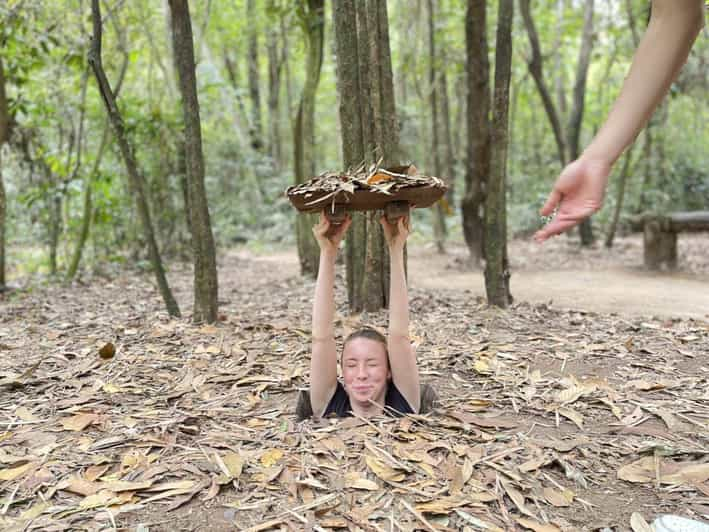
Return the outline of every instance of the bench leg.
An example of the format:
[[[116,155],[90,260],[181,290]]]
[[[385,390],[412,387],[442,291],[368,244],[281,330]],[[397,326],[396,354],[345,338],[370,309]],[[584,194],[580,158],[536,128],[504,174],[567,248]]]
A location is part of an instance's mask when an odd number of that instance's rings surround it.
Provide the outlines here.
[[[661,223],[654,221],[650,221],[645,224],[644,231],[644,262],[646,267],[651,270],[660,270],[665,266],[671,270],[676,269],[677,265],[677,232],[666,230]]]

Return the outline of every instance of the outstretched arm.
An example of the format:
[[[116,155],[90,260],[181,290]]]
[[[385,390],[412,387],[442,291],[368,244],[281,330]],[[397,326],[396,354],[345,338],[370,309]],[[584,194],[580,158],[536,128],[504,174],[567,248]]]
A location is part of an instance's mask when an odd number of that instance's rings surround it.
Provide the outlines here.
[[[384,216],[380,219],[388,246],[390,258],[390,277],[388,350],[393,382],[415,412],[419,412],[420,404],[420,390],[419,375],[416,358],[409,336],[409,304],[404,265],[404,246],[409,233],[409,218],[398,218],[396,225],[389,224]]]
[[[642,129],[680,71],[698,34],[704,23],[704,0],[653,0],[650,23],[638,47],[627,77],[616,101],[605,122],[590,144],[579,158],[571,163],[562,171],[541,211],[542,215],[549,216],[558,205],[558,211],[553,221],[535,234],[535,239],[541,242],[549,237],[568,230],[601,208],[610,171],[614,163]]]
[[[310,380],[310,397],[312,409],[315,416],[320,417],[324,412],[335,390],[337,383],[337,358],[336,345],[334,337],[334,295],[335,263],[340,243],[351,222],[349,218],[329,237],[325,236],[331,226],[329,221],[322,212],[319,223],[312,229],[320,248],[320,259],[314,299],[312,319],[312,342]]]

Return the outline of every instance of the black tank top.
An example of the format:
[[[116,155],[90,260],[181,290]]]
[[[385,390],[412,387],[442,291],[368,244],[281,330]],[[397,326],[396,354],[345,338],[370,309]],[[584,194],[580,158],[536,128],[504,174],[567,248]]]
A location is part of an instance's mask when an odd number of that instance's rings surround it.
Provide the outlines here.
[[[405,398],[392,382],[389,382],[386,392],[384,413],[389,416],[394,417],[399,417],[404,414],[413,414],[415,413]],[[342,383],[338,380],[336,389],[322,417],[352,417],[351,406],[350,399]]]

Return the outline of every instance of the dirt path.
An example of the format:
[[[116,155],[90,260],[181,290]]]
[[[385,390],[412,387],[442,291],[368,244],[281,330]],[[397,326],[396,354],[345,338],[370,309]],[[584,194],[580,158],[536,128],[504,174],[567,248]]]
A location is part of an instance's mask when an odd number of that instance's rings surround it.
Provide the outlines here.
[[[509,245],[512,264],[511,290],[516,302],[544,303],[558,309],[571,309],[589,312],[614,313],[627,317],[692,318],[706,320],[709,316],[709,263],[706,238],[687,238],[680,242],[680,270],[676,272],[649,272],[642,269],[642,244],[639,237],[619,238],[613,250],[601,248],[578,250],[573,243],[566,240],[552,241],[540,247],[528,241],[516,240]],[[485,297],[483,271],[466,266],[467,250],[460,244],[449,245],[445,255],[440,255],[430,246],[414,244],[409,247],[409,281],[411,288],[431,289],[443,294],[469,290],[472,296]],[[298,270],[296,250],[254,257],[249,253],[239,253],[258,261],[281,264],[284,275]]]
[[[539,270],[532,265],[534,269],[522,268],[513,269],[511,280],[511,291],[516,301],[534,303],[551,303],[554,308],[580,310],[605,313],[616,313],[623,316],[639,316],[676,317],[706,319],[709,315],[709,277],[702,275],[693,275],[685,273],[654,273],[612,265],[609,269],[601,268],[597,270],[576,268]],[[484,297],[485,292],[483,271],[479,270],[461,271],[460,264],[465,251],[456,247],[445,256],[441,256],[430,250],[413,248],[410,254],[409,267],[410,283],[412,287],[434,289],[440,292],[470,290],[472,295]]]

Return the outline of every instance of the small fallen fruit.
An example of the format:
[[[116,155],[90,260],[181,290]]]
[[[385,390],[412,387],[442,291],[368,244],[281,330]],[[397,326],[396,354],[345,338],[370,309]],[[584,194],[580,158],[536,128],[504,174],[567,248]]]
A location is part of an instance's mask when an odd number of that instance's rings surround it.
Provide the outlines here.
[[[113,343],[109,342],[99,349],[99,354],[102,359],[111,359],[115,354],[115,347]]]

